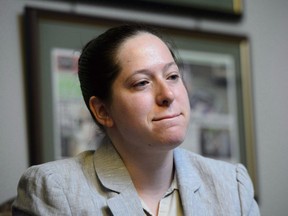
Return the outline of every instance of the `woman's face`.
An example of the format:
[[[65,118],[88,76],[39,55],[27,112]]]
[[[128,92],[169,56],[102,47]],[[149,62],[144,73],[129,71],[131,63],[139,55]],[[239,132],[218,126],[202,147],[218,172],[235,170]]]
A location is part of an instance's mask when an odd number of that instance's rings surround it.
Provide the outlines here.
[[[171,149],[179,145],[184,140],[190,116],[190,109],[187,92],[182,80],[179,70],[167,46],[157,37],[151,34],[145,33],[141,33],[124,42],[120,47],[117,54],[117,59],[121,67],[121,71],[112,86],[112,101],[109,107],[109,114],[113,121],[113,126],[109,128],[112,141],[117,142],[130,147],[143,148],[149,148],[154,147],[162,149]]]

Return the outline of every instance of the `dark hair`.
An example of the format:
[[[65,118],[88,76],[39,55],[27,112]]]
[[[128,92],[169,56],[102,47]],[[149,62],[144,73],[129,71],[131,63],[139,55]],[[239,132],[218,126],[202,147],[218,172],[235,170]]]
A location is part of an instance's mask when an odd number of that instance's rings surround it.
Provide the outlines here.
[[[137,35],[142,32],[152,34],[158,37],[164,41],[167,45],[174,59],[176,59],[170,47],[169,43],[165,41],[158,31],[153,28],[146,25],[138,24],[131,24],[129,25],[124,25],[112,28],[95,38],[88,42],[84,47],[78,63],[79,68],[78,74],[80,82],[81,91],[85,102],[93,118],[99,126],[103,129],[103,128],[96,120],[89,107],[89,101],[92,96],[96,96],[101,100],[105,102],[111,102],[111,87],[114,81],[121,70],[121,67],[119,63],[116,58],[119,47],[127,40],[132,37]]]

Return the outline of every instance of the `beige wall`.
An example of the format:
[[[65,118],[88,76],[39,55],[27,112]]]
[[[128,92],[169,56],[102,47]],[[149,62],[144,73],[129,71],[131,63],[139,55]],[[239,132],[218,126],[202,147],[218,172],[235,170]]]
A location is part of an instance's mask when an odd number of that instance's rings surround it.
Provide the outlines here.
[[[245,16],[241,23],[236,24],[221,22],[215,22],[190,18],[178,17],[147,16],[147,14],[124,13],[113,9],[114,16],[127,16],[155,20],[162,22],[168,21],[177,25],[181,25],[192,28],[196,26],[203,29],[223,32],[245,34],[249,37],[251,42],[255,120],[257,147],[260,188],[260,204],[262,215],[267,216],[287,215],[288,209],[288,158],[286,154],[288,150],[288,44],[288,0],[245,0]],[[21,56],[20,37],[18,18],[22,13],[24,5],[35,5],[41,7],[64,10],[71,10],[71,5],[43,1],[13,0],[0,0],[0,104],[0,203],[14,196],[16,191],[17,182],[21,174],[27,167],[28,163],[27,146],[27,133],[24,94],[24,81]],[[100,9],[82,6],[74,6],[75,10],[82,13],[96,14],[111,14],[112,9]]]

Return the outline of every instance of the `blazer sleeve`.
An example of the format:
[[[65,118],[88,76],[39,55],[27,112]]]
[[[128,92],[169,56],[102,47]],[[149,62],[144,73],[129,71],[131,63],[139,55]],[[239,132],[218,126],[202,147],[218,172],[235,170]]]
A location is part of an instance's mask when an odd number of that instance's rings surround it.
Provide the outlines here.
[[[61,187],[62,183],[60,178],[55,174],[44,168],[44,169],[40,166],[36,166],[28,169],[22,176],[19,182],[18,187],[18,195],[12,207],[12,211],[13,215],[71,215],[71,211],[67,200],[62,188]]]
[[[256,216],[260,215],[260,213],[258,205],[254,198],[254,192],[253,185],[246,169],[243,165],[240,164],[236,166],[236,171],[238,186],[239,197],[240,201],[241,209],[241,215],[246,216]]]

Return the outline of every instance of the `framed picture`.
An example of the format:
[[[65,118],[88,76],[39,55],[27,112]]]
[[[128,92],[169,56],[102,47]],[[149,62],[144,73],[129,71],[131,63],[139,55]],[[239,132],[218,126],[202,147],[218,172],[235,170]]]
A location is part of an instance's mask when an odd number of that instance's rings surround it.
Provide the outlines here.
[[[243,12],[243,0],[216,0],[218,1],[210,0],[124,0],[120,1],[116,0],[63,0],[61,1],[72,2],[87,3],[97,5],[111,6],[120,8],[131,9],[142,11],[147,11],[160,13],[164,13],[184,15],[193,17],[213,19],[231,21],[238,21],[242,18]]]
[[[238,110],[237,91],[235,59],[230,55],[226,53],[215,53],[199,51],[179,50],[180,55],[182,59],[182,63],[186,84],[190,99],[191,115],[190,129],[188,133],[188,138],[183,145],[195,152],[199,152],[203,155],[232,162],[241,161],[240,135]],[[190,144],[191,140],[193,140],[194,144]]]
[[[29,127],[30,161],[31,165],[72,156],[85,149],[95,148],[97,141],[101,136],[91,118],[82,98],[77,77],[77,61],[82,48],[89,40],[100,34],[110,27],[126,23],[131,23],[131,20],[79,15],[68,13],[43,10],[27,7],[25,13],[25,57]],[[180,28],[176,26],[158,26],[154,23],[154,27],[161,28],[168,40],[172,40],[180,60],[179,65],[183,71],[184,80],[190,97],[191,115],[190,125],[186,139],[182,146],[194,152],[213,158],[238,163],[242,163],[247,167],[253,181],[257,194],[257,178],[253,116],[253,112],[249,47],[249,41],[247,37],[240,35],[230,35],[212,32],[204,32],[197,30]]]
[[[78,60],[81,52],[71,49],[55,48],[51,50],[51,68],[53,99],[54,128],[54,143],[55,159],[67,157],[75,155],[81,151],[89,149],[89,147],[93,148],[100,135],[97,130],[95,123],[91,117],[89,112],[84,104],[78,80]]]

